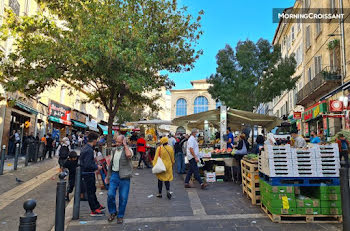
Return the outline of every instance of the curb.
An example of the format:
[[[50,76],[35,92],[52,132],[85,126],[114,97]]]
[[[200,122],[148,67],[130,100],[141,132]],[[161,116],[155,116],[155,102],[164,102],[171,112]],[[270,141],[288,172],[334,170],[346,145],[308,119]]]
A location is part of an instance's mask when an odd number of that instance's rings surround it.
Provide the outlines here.
[[[65,211],[65,229],[64,227],[65,231],[67,229],[70,222],[72,221],[73,211],[74,197],[73,197],[68,204],[65,209],[66,213]],[[51,231],[55,231],[55,226],[53,226],[53,229],[52,227]]]

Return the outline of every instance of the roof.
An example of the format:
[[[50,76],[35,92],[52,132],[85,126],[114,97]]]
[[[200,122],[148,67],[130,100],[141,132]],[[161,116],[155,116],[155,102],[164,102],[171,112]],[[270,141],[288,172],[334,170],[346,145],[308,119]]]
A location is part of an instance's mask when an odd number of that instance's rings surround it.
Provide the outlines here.
[[[200,80],[195,80],[191,81],[191,82],[192,87],[194,83],[207,83],[207,79],[204,79]]]
[[[273,116],[266,115],[245,111],[233,109],[227,109],[227,125],[234,129],[239,130],[245,125],[249,124],[250,125],[258,125],[264,127],[268,130],[272,129],[278,125],[283,121],[277,117]],[[220,109],[213,110],[176,118],[172,121],[173,125],[180,126],[196,127],[199,128],[198,126],[203,125],[205,120],[206,120],[215,127],[220,127]]]

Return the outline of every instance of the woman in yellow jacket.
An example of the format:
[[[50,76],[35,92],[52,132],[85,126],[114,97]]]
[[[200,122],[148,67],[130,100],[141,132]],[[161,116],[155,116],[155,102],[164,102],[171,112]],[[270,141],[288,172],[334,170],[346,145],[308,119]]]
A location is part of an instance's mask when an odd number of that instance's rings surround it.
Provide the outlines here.
[[[159,193],[157,196],[158,198],[162,198],[162,191],[163,181],[165,185],[167,192],[167,196],[169,200],[171,199],[170,188],[170,183],[173,179],[173,166],[175,162],[174,157],[174,152],[173,148],[169,145],[168,144],[168,139],[167,137],[163,137],[160,141],[160,146],[157,148],[155,156],[153,162],[153,166],[156,164],[159,156],[162,160],[166,168],[166,171],[161,173],[157,174],[156,175],[158,179],[158,187]]]

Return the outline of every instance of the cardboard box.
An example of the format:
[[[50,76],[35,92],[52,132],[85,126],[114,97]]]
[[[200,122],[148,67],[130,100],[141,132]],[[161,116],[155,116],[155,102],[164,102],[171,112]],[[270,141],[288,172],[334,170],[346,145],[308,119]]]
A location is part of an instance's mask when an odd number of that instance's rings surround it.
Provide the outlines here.
[[[316,208],[320,207],[320,200],[318,199],[307,198],[303,199],[296,199],[296,203],[298,208]]]
[[[215,173],[208,172],[204,175],[206,175],[206,182],[212,183],[210,182],[216,182],[216,173],[214,172]]]

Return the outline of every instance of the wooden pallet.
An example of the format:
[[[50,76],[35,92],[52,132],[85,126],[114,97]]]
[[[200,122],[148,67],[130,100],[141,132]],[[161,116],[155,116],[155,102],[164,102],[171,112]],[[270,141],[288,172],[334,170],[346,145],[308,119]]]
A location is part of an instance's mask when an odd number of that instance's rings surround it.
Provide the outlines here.
[[[261,207],[264,212],[268,215],[272,222],[277,223],[342,223],[342,215],[291,215],[282,215],[272,214],[266,207],[263,203],[261,203]]]
[[[258,162],[256,161],[253,162],[246,159],[242,159],[241,163],[241,167],[242,169],[246,169],[248,173],[249,172],[256,172],[258,173],[259,171],[258,166]]]
[[[260,205],[261,201],[260,197],[261,197],[260,195],[256,195],[256,192],[254,193],[250,191],[249,190],[247,187],[243,187],[243,195],[246,195],[248,199],[250,199],[253,205]]]

